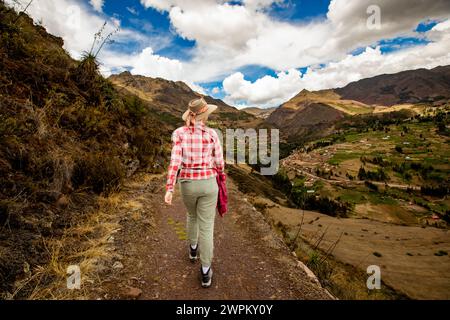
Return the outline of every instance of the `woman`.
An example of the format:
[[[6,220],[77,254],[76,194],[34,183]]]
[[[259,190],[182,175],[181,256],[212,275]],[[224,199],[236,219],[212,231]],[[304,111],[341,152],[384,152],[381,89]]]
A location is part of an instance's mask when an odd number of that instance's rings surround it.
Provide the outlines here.
[[[198,257],[198,251],[200,251],[201,271],[201,283],[203,287],[210,287],[212,278],[212,270],[214,221],[218,196],[218,186],[216,180],[217,171],[224,172],[224,163],[222,149],[217,133],[205,124],[209,115],[216,110],[218,106],[207,104],[203,97],[189,101],[188,110],[181,116],[186,125],[177,129],[171,134],[173,143],[166,187],[165,202],[170,205],[172,201],[172,197],[178,171],[180,169],[178,176],[182,198],[188,212],[187,219],[187,228],[189,240],[189,257],[193,263]]]

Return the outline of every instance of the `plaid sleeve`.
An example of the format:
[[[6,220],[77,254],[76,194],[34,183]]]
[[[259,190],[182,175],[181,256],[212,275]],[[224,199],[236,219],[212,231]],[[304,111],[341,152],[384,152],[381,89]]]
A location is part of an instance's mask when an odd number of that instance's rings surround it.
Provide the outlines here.
[[[224,169],[224,162],[222,146],[221,146],[217,133],[213,130],[212,129],[214,140],[214,152],[213,157],[215,165],[215,166],[218,170],[222,172]]]
[[[176,183],[176,176],[177,172],[182,160],[182,155],[181,140],[178,132],[175,130],[172,135],[172,148],[170,166],[169,164],[168,173],[166,187],[166,191],[171,191],[173,192],[175,181]]]

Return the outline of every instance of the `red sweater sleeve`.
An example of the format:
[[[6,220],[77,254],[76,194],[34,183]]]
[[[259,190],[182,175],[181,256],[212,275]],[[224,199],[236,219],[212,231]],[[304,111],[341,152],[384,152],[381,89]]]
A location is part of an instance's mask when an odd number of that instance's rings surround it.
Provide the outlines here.
[[[172,135],[172,145],[171,158],[168,170],[168,174],[167,178],[166,189],[168,191],[173,191],[176,180],[176,175],[181,163],[182,159],[182,155],[181,140],[177,130],[175,130]]]

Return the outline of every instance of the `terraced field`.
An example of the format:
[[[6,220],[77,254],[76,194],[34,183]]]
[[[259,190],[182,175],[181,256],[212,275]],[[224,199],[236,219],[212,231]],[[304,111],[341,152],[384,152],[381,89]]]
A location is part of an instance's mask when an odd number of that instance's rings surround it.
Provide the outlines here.
[[[341,135],[339,142],[307,152],[301,149],[282,161],[282,166],[287,172],[292,181],[302,178],[306,186],[310,187],[318,195],[325,196],[352,204],[352,214],[381,221],[410,225],[419,224],[446,225],[439,217],[450,210],[450,201],[445,197],[433,197],[421,194],[420,188],[424,186],[437,186],[448,183],[450,168],[450,154],[449,137],[438,133],[435,125],[431,122],[410,122],[405,124],[385,126],[383,130],[360,132],[350,131]],[[383,172],[385,179],[366,179],[359,174],[362,167],[367,172],[376,173]],[[369,185],[364,180],[372,181]]]

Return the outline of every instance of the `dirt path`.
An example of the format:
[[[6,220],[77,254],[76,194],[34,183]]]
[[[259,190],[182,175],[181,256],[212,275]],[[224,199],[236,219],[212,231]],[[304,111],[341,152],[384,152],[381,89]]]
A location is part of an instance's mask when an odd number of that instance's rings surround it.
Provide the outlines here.
[[[193,264],[188,259],[185,225],[185,209],[180,198],[179,189],[175,192],[173,205],[169,206],[162,203],[164,191],[164,177],[147,175],[129,183],[124,191],[123,202],[117,213],[120,217],[121,230],[114,235],[113,251],[116,257],[99,277],[101,282],[92,288],[92,299],[134,298],[142,299],[328,299],[333,298],[305,272],[303,267],[264,220],[263,216],[252,207],[237,189],[231,179],[228,180],[230,212],[225,218],[216,217],[215,236],[215,256],[213,264],[214,275],[212,288],[206,289],[201,288],[198,275],[200,266],[199,262]]]

